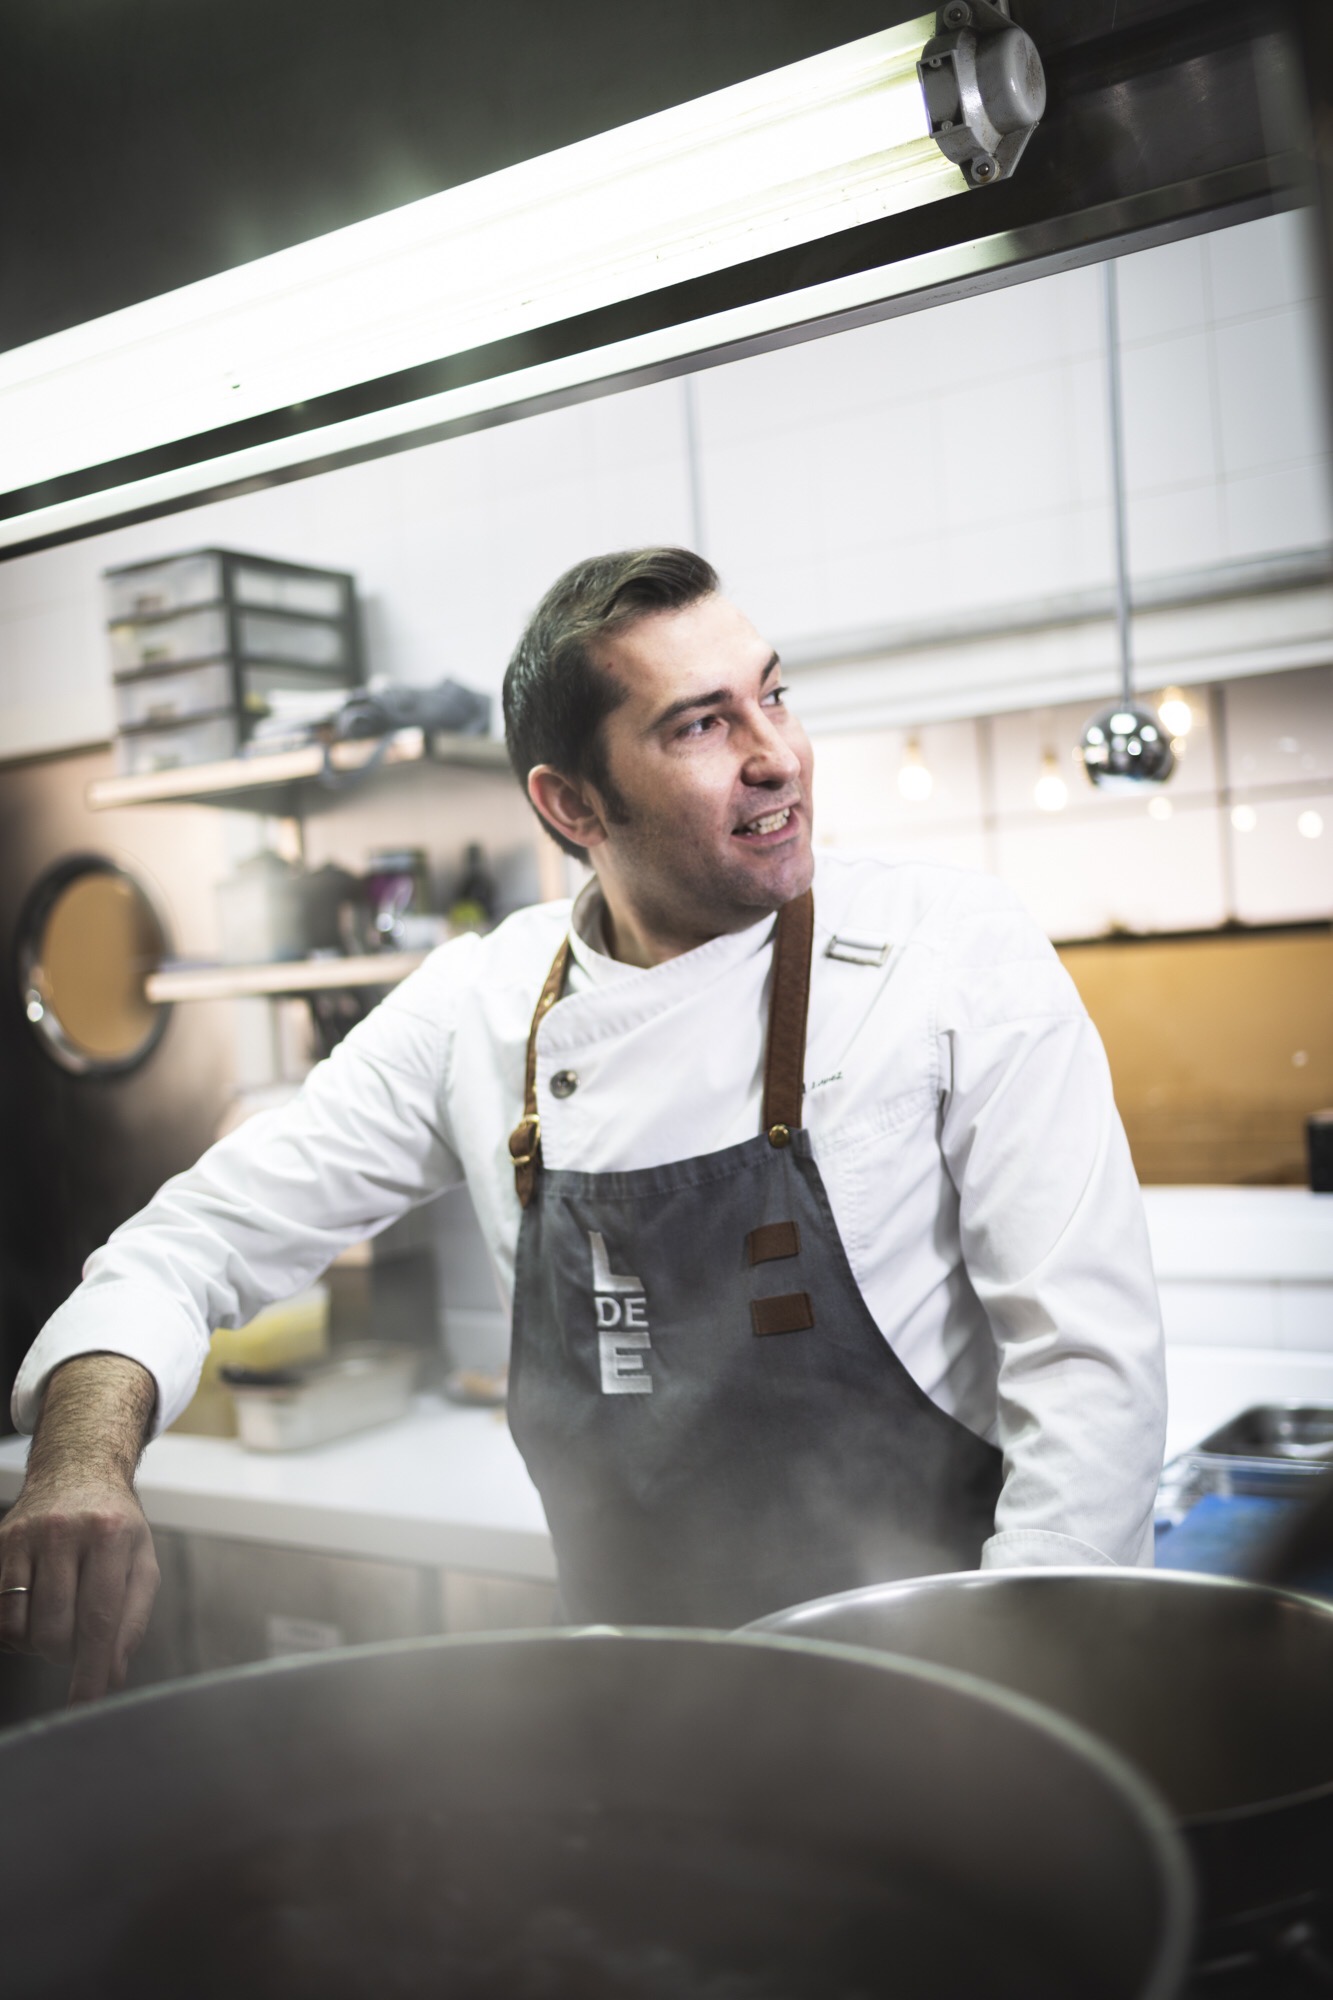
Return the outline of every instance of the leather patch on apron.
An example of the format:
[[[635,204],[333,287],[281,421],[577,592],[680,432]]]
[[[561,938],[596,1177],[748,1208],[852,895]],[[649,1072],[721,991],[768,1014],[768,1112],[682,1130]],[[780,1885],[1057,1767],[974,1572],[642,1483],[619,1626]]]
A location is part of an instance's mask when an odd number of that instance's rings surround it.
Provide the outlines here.
[[[749,1233],[747,1239],[748,1261],[751,1266],[798,1255],[800,1250],[799,1229],[795,1221],[785,1221],[759,1227]]]
[[[811,1300],[807,1293],[799,1292],[751,1301],[751,1310],[754,1334],[761,1337],[811,1329],[815,1324]]]

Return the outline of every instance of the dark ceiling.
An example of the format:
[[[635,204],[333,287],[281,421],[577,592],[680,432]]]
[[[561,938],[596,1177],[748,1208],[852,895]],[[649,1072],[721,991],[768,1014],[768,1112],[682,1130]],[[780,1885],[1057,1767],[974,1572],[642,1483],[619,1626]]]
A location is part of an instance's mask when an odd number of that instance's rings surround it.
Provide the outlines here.
[[[2,0],[0,33],[0,350],[39,337],[913,16],[925,0],[582,0],[491,0],[464,6],[456,0]]]

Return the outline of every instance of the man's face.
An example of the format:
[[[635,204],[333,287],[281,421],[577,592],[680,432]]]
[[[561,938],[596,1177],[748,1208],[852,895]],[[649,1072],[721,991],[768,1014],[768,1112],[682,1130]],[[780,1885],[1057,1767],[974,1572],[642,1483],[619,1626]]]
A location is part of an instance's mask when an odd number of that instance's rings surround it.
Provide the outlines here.
[[[596,662],[626,690],[626,699],[602,724],[607,769],[618,796],[602,815],[606,838],[591,851],[617,928],[628,917],[649,936],[680,950],[722,933],[741,930],[805,891],[811,882],[812,751],[802,727],[785,707],[779,665],[772,649],[730,601],[713,594],[679,611],[649,614],[601,643]]]

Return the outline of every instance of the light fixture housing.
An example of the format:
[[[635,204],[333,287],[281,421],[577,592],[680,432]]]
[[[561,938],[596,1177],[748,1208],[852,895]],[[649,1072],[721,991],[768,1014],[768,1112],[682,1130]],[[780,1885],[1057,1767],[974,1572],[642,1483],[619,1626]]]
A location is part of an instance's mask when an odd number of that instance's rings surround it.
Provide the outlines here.
[[[1098,713],[1085,728],[1078,751],[1090,780],[1103,791],[1136,791],[1146,784],[1162,784],[1175,769],[1175,755],[1165,730],[1155,712],[1140,703],[1118,701]]]
[[[53,539],[105,519],[285,471],[552,395],[563,399],[583,384],[684,357],[707,343],[689,322],[601,346],[584,341],[562,361],[533,361],[536,336],[616,307],[985,184],[969,173],[950,132],[933,132],[919,61],[943,32],[956,46],[932,77],[957,74],[972,124],[990,133],[1036,102],[1031,89],[1015,91],[1016,29],[1001,10],[980,0],[955,0],[941,10],[527,161],[0,355],[0,547]],[[788,297],[740,317],[737,339],[803,315]],[[422,394],[413,370],[455,376],[455,387]],[[944,29],[961,7],[969,22]]]
[[[962,167],[971,186],[984,186],[1011,174],[1046,108],[1046,83],[1041,59],[1031,38],[1008,18],[1007,6],[984,0],[948,0],[939,10],[937,35],[924,48],[920,68],[932,135],[943,152]]]

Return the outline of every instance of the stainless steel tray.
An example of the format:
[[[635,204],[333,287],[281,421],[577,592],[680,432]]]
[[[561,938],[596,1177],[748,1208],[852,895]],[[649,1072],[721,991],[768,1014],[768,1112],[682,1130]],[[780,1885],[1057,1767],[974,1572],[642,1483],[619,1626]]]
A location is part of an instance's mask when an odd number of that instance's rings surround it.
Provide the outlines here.
[[[1198,1453],[1254,1460],[1261,1459],[1333,1465],[1333,1406],[1293,1402],[1263,1404],[1250,1407],[1211,1433],[1194,1450]]]
[[[1254,1497],[1287,1500],[1301,1499],[1326,1470],[1326,1462],[1224,1454],[1199,1449],[1180,1455],[1165,1466],[1157,1494],[1156,1517],[1159,1526],[1177,1526],[1199,1501],[1207,1497]]]

